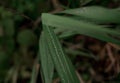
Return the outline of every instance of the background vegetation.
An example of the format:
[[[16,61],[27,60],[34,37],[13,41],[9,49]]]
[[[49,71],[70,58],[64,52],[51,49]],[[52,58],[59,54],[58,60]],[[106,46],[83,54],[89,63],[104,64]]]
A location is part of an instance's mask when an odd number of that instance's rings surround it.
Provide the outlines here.
[[[119,35],[120,25],[120,7],[119,9],[120,4],[120,0],[4,0],[0,0],[0,83],[29,83],[27,82],[35,83],[41,83],[45,81],[47,83],[51,81],[50,80],[54,83],[59,83],[61,78],[62,78],[61,74],[65,75],[63,78],[69,80],[70,77],[68,73],[65,74],[59,71],[63,68],[59,65],[59,62],[54,62],[54,65],[52,61],[50,56],[44,56],[49,54],[53,57],[55,50],[50,37],[53,37],[57,40],[52,40],[58,45],[58,49],[64,48],[65,52],[73,63],[71,68],[71,62],[65,57],[68,60],[70,71],[73,72],[75,66],[75,70],[78,76],[73,80],[78,80],[82,83],[107,83],[105,82],[119,83],[120,79],[120,74],[119,76],[120,68],[120,56],[119,58],[120,52],[119,42],[120,40]],[[58,57],[65,65],[64,61],[64,54],[62,58]],[[50,75],[53,75],[47,80],[47,82],[45,78]],[[48,59],[47,65],[42,64]],[[110,37],[105,36],[106,32]],[[56,14],[60,16],[52,15],[50,14]],[[53,32],[53,29],[49,30],[50,28],[55,28]],[[59,42],[57,38],[58,36],[60,40]],[[69,82],[67,81],[63,81],[63,83]],[[49,14],[42,14],[43,13],[51,13]],[[59,46],[61,42],[61,45],[64,47]],[[43,69],[47,68],[48,71]],[[82,9],[84,6],[86,9]],[[74,9],[79,7],[80,9]],[[41,19],[41,14],[43,15]],[[56,27],[61,27],[57,29]],[[40,43],[38,42],[40,38]],[[74,83],[79,83],[78,81]],[[54,66],[55,66],[55,70],[54,71]],[[68,10],[73,9],[75,10]],[[51,32],[48,34],[49,31]],[[55,32],[57,36],[54,33]],[[45,55],[43,56],[40,55]],[[63,69],[64,70],[64,66]]]

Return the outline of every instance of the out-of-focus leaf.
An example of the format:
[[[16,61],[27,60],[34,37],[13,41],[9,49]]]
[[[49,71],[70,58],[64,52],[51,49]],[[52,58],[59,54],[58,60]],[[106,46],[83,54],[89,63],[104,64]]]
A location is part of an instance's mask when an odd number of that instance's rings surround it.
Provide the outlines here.
[[[19,14],[17,14],[14,16],[14,20],[16,21],[20,20],[19,21],[23,20],[23,16],[22,18]]]
[[[118,0],[111,0],[117,3],[118,2],[119,4],[120,1]]]
[[[3,37],[0,37],[0,49],[1,47],[2,46],[4,41]]]
[[[90,6],[92,7],[87,7],[72,9],[67,10],[60,12],[63,13],[64,13],[78,16],[82,19],[80,20],[85,19],[89,21],[97,22],[102,23],[116,23],[120,24],[120,18],[119,20],[120,16],[120,12],[118,10],[114,9],[109,9],[101,7],[95,6]]]
[[[43,2],[42,0],[40,4],[39,2],[39,6],[37,7],[39,7],[39,11],[42,13],[43,12],[48,12],[50,9],[50,3],[48,3],[48,2],[44,0]],[[46,5],[48,6],[45,6]]]
[[[35,34],[34,35],[33,31],[29,30],[25,30],[23,31],[22,31],[18,34],[17,39],[18,43],[23,46],[31,46],[36,44],[37,38]]]
[[[9,55],[6,55],[8,54],[4,51],[0,51],[0,80],[2,80],[1,77],[4,78],[4,76],[5,76],[10,65],[9,64],[9,59],[10,61],[9,57],[10,59]]]
[[[10,38],[7,38],[5,44],[6,42],[7,52],[11,54],[13,52],[15,48],[15,43],[14,39]]]
[[[92,1],[94,0],[80,0],[80,2],[81,6],[85,5],[91,2]]]
[[[28,10],[33,11],[35,7],[33,3],[29,2],[26,2],[26,7],[24,7]]]
[[[2,13],[4,9],[2,8],[4,7],[0,7],[0,15]]]
[[[18,6],[17,4],[17,11],[21,12],[21,13],[25,11],[25,6],[23,4],[19,4]]]
[[[13,15],[10,11],[6,11],[6,9],[2,8],[1,8],[0,12],[2,20],[3,19],[7,19],[13,16]]]
[[[73,19],[65,17],[59,16],[48,14],[43,14],[43,19],[44,17],[43,21],[43,25],[44,23],[45,25],[54,27],[59,28],[63,31],[63,30],[65,31],[72,30],[70,31],[75,31],[77,33],[81,34],[95,38],[96,38],[103,41],[110,42],[120,45],[120,40],[113,37],[111,36],[120,36],[120,35],[119,31],[115,31],[115,30],[102,27],[101,26],[90,23],[84,22],[85,21],[80,21]]]
[[[64,50],[69,54],[73,55],[75,57],[79,55],[80,56],[91,58],[96,60],[100,59],[98,57],[93,54],[89,52],[89,53],[81,51],[80,49],[80,51],[78,50],[66,49]]]
[[[30,83],[36,83],[38,74],[39,74],[39,73],[38,60],[38,56],[37,59],[34,64],[33,67],[31,79]]]
[[[14,20],[12,19],[4,19],[3,22],[3,28],[6,36],[11,37],[13,36],[15,31],[14,26]]]
[[[120,26],[119,24],[116,28],[116,30],[120,31]]]
[[[87,73],[83,73],[85,74],[82,74],[83,79],[86,81],[88,81],[90,79],[90,75]]]
[[[9,59],[8,58],[9,55],[6,55],[8,54],[3,51],[0,51],[0,69],[5,67],[7,65],[5,64],[9,64],[7,63]]]
[[[61,39],[66,38],[72,36],[76,34],[78,34],[74,31],[64,31],[66,32],[62,32],[59,36],[59,38],[63,38]]]

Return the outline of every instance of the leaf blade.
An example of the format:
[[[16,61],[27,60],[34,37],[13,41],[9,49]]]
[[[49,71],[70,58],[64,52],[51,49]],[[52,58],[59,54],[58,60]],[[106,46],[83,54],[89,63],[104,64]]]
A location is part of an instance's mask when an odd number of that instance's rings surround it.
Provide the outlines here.
[[[52,79],[54,70],[54,65],[50,55],[50,53],[47,47],[45,46],[47,45],[44,35],[44,33],[42,33],[40,40],[40,45],[39,43],[40,51],[40,58],[41,64],[42,72],[44,76],[44,79],[45,83],[52,83]]]
[[[44,20],[43,18],[44,24],[45,24],[49,26],[56,27],[59,29],[63,30],[64,31],[70,30],[74,31],[79,34],[81,34],[95,38],[96,38],[103,41],[114,43],[120,45],[120,40],[118,40],[110,36],[111,35],[116,36],[120,36],[120,33],[118,31],[114,31],[114,30],[102,27],[101,26],[90,23],[84,22],[85,21],[80,21],[73,19],[72,19],[65,17],[59,16],[48,14],[43,14]]]
[[[110,9],[102,7],[95,6],[91,6],[89,7],[85,7],[81,8],[71,9],[60,12],[60,13],[64,13],[73,15],[81,17],[81,19],[85,19],[91,21],[102,23],[116,23],[120,24],[120,18],[119,20],[120,16],[120,12],[118,10],[114,9]]]
[[[53,56],[51,56],[55,65],[55,67],[58,72],[58,73],[60,76],[63,83],[79,83],[79,81],[75,72],[74,66],[73,68],[71,61],[70,63],[70,61],[65,55],[59,42],[58,39],[53,31],[50,29],[53,29],[49,27],[45,25],[44,24],[43,30],[45,33],[48,43],[49,48],[51,51],[51,55]]]

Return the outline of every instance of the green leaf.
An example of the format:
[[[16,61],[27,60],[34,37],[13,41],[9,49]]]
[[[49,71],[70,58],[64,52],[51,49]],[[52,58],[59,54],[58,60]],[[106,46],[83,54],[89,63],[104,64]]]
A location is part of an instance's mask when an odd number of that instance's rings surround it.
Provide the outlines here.
[[[95,60],[99,60],[99,57],[96,56],[90,52],[86,52],[79,50],[67,49],[64,50],[69,54],[71,54],[75,57],[79,55],[80,56],[91,58]]]
[[[15,42],[13,38],[6,38],[5,42],[6,41],[5,43],[7,48],[7,52],[10,54],[13,53],[13,52],[15,48]]]
[[[0,51],[0,69],[3,68],[8,61],[8,56],[4,51]]]
[[[29,30],[25,30],[23,31],[22,31],[18,34],[17,39],[18,43],[23,46],[31,46],[36,44],[37,38],[35,34],[34,35],[33,31]]]
[[[37,59],[34,64],[33,66],[32,75],[30,83],[36,83],[38,74],[39,74],[38,61],[38,56]]]
[[[42,33],[40,40],[40,45],[39,43],[40,50],[40,54],[41,68],[42,72],[44,76],[43,76],[45,83],[52,83],[52,79],[54,71],[54,66],[51,56],[51,54],[47,46],[48,46],[45,38],[44,33]]]
[[[79,83],[79,80],[75,72],[75,70],[71,62],[67,56],[65,54],[63,50],[57,37],[53,31],[53,30],[52,28],[47,26],[48,25],[44,25],[44,21],[45,23],[44,19],[45,19],[44,15],[42,16],[43,22],[43,29],[47,43],[48,43],[48,47],[50,51],[52,60],[53,60],[53,62],[58,73],[61,79],[62,83]]]
[[[81,8],[71,9],[60,12],[60,13],[64,13],[74,15],[79,16],[80,19],[81,17],[81,21],[83,19],[89,21],[97,22],[102,23],[116,23],[120,24],[120,18],[119,20],[120,16],[120,12],[118,10],[114,9],[110,9],[96,6],[93,6],[89,7],[85,7]]]
[[[62,38],[63,39],[74,35],[77,34],[75,31],[64,31],[66,32],[62,32],[59,36],[59,38]]]
[[[101,26],[86,22],[82,21],[80,21],[66,17],[59,16],[48,14],[44,14],[43,13],[42,18],[44,18],[43,20],[43,24],[49,26],[60,28],[62,32],[64,29],[64,31],[68,31],[69,30],[74,31],[78,34],[82,34],[88,36],[104,41],[114,43],[120,45],[120,40],[115,38],[116,36],[120,36],[120,33],[117,31],[115,31],[112,29],[105,28]]]
[[[4,19],[3,22],[3,28],[5,32],[5,35],[9,37],[13,37],[15,31],[14,26],[14,20],[12,19]]]
[[[3,78],[7,73],[9,66],[10,68],[9,60],[10,62],[10,57],[5,51],[1,51],[0,49],[0,81],[2,77]]]

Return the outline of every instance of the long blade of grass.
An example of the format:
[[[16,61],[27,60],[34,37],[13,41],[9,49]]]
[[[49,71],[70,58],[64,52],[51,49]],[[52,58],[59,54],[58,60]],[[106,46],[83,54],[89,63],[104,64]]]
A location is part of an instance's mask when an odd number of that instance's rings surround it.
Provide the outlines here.
[[[84,19],[85,20],[86,19],[88,21],[92,21],[102,23],[119,23],[120,25],[120,18],[119,20],[120,16],[120,12],[118,10],[114,9],[110,9],[96,6],[91,6],[89,7],[85,7],[81,8],[71,9],[60,12],[60,13],[64,13],[78,16],[82,19],[80,20]]]
[[[37,65],[38,63],[38,56],[37,59],[34,64],[33,66],[32,75],[30,83],[36,83],[38,74],[39,73],[39,69]]]
[[[40,51],[40,56],[41,66],[42,70],[41,68],[43,76],[45,83],[52,83],[52,79],[54,71],[54,66],[51,56],[50,57],[51,54],[48,49],[46,39],[45,41],[44,33],[42,33],[40,40],[40,45],[39,43]]]
[[[75,72],[75,70],[71,62],[67,56],[65,54],[57,37],[54,32],[52,28],[47,26],[48,25],[44,25],[43,28],[44,34],[45,32],[45,37],[48,43],[48,47],[51,53],[51,55],[53,62],[55,65],[55,67],[61,79],[62,83],[80,83],[78,78]],[[45,17],[41,18],[44,19],[44,18]]]
[[[49,26],[56,27],[60,29],[65,31],[70,30],[74,31],[80,34],[81,34],[95,38],[96,38],[103,41],[114,43],[120,45],[120,40],[114,37],[119,36],[120,36],[120,33],[118,31],[114,31],[114,30],[102,27],[101,26],[90,23],[84,22],[85,21],[80,21],[66,17],[58,16],[49,14],[45,14],[45,12],[42,16],[43,24]]]
[[[98,57],[93,54],[89,52],[89,53],[81,51],[82,50],[77,50],[69,49],[65,49],[65,51],[69,54],[71,54],[75,57],[79,55],[80,56],[91,58],[95,60],[99,60],[99,57]]]

